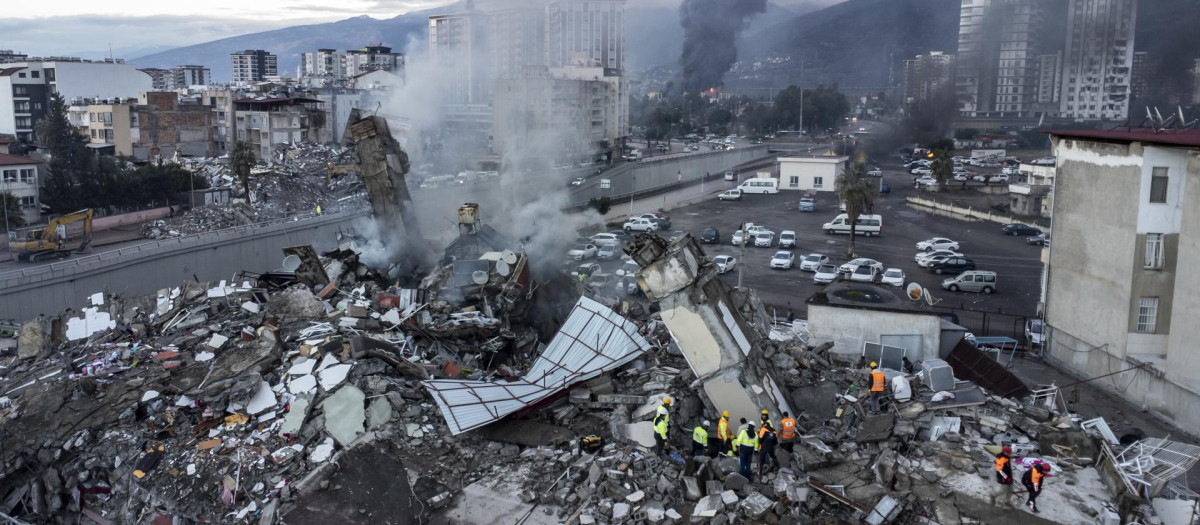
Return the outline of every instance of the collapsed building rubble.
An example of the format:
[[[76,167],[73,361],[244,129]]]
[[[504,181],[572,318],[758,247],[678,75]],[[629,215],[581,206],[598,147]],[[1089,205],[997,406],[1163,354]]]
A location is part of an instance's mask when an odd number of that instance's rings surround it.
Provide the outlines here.
[[[1018,389],[1011,377],[998,378],[966,347],[950,362],[927,359],[912,371],[884,370],[893,391],[879,416],[867,411],[864,368],[841,360],[829,344],[813,346],[791,326],[772,326],[752,291],[725,286],[690,235],[668,243],[652,235],[639,236],[626,250],[639,265],[638,283],[656,309],[619,307],[581,296],[566,278],[535,280],[522,247],[479,221],[477,206],[460,209],[459,236],[422,276],[401,276],[362,264],[352,241],[320,255],[306,245],[287,249],[284,268],[212,283],[188,282],[143,298],[96,294],[83,309],[23,324],[13,351],[3,355],[0,504],[3,517],[38,523],[373,523],[381,522],[514,523],[1119,523],[1153,518],[1172,525],[1197,507],[1177,478],[1200,457],[1200,450],[1164,439],[1136,439],[1123,444],[1101,419],[1080,423],[1054,386]],[[776,453],[779,467],[745,478],[735,458],[690,455],[692,429],[726,410],[755,423],[762,408],[777,422],[785,410],[797,418],[799,437]],[[992,457],[1007,445],[1018,473],[1041,461],[1053,467],[1039,515],[1022,510],[1023,494],[993,480]],[[670,454],[651,453],[650,421],[664,396],[671,396]]]

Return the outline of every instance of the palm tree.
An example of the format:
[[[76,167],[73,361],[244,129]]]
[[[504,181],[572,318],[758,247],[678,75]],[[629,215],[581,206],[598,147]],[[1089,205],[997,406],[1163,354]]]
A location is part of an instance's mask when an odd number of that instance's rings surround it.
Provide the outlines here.
[[[948,152],[944,150],[939,150],[935,152],[935,159],[931,167],[932,175],[935,179],[939,190],[944,190],[953,175],[953,163],[948,156]]]
[[[229,164],[232,169],[239,177],[243,186],[248,202],[250,198],[249,185],[249,178],[251,169],[255,162],[254,152],[249,145],[238,139],[229,154]]]
[[[866,165],[862,163],[857,163],[845,169],[835,182],[835,193],[846,205],[847,220],[850,225],[850,242],[847,254],[852,258],[856,256],[855,241],[856,230],[855,223],[860,215],[872,213],[876,192],[875,183],[866,175],[867,171]]]

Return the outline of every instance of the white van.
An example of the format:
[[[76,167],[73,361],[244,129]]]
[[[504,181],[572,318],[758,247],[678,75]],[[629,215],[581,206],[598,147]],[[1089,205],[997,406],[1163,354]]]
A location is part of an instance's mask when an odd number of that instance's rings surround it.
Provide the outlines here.
[[[855,222],[855,233],[867,236],[880,235],[882,232],[882,219],[880,215],[860,215]],[[831,222],[823,224],[822,228],[827,234],[842,233],[849,233],[851,228],[847,218],[847,214],[839,214]]]
[[[779,181],[775,178],[764,178],[756,177],[748,179],[737,187],[745,193],[774,194],[779,192],[778,185]]]

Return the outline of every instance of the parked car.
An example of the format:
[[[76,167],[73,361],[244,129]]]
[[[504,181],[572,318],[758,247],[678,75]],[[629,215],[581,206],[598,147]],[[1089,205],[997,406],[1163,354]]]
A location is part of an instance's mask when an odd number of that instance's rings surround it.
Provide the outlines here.
[[[738,173],[733,170],[729,170],[724,173],[724,181],[738,181]]]
[[[581,186],[586,180],[585,178],[581,177],[572,180],[570,184],[572,186]]]
[[[897,287],[903,287],[905,279],[905,276],[903,270],[898,268],[888,268],[883,274],[881,278],[882,283]]]
[[[911,170],[910,173],[914,175],[924,176],[928,176],[932,174],[932,169],[925,167],[918,167]]]
[[[878,261],[867,258],[857,258],[843,264],[838,268],[841,273],[851,274],[860,266],[868,266],[875,267],[877,271],[882,272],[884,266]]]
[[[878,267],[867,265],[859,265],[849,276],[850,280],[861,282],[874,282],[880,273],[880,271]]]
[[[795,232],[791,230],[785,230],[780,234],[779,241],[779,248],[796,248],[796,243]]]
[[[567,256],[577,260],[589,259],[596,256],[598,250],[596,246],[592,244],[575,244],[568,252]]]
[[[881,169],[877,167],[876,167],[866,173],[868,176],[877,177],[882,177],[883,173]]]
[[[937,274],[950,273],[959,273],[975,269],[975,265],[972,260],[964,256],[948,257],[947,258],[933,262],[929,265],[929,269]]]
[[[822,265],[827,265],[829,260],[828,257],[821,254],[814,254],[805,255],[801,260],[800,270],[815,271]]]
[[[614,272],[616,275],[621,277],[634,275],[641,268],[635,261],[631,260],[627,260],[623,265]]]
[[[989,184],[993,183],[998,184],[1007,184],[1011,177],[1007,174],[1001,173],[1003,174],[995,175],[988,179]]]
[[[915,184],[925,186],[936,185],[938,181],[934,178],[929,176],[925,176],[919,178],[915,180]]]
[[[666,230],[671,228],[671,222],[669,216],[659,213],[645,213],[638,217],[644,218],[656,223],[659,230]]]
[[[723,201],[726,200],[741,200],[743,194],[742,190],[738,189],[730,189],[718,195],[718,199]]]
[[[1051,241],[1051,235],[1049,232],[1045,232],[1027,239],[1027,243],[1039,246],[1049,246]]]
[[[1045,325],[1041,319],[1034,318],[1026,320],[1024,329],[1026,340],[1028,341],[1033,345],[1040,345],[1044,343],[1045,337]]]
[[[799,201],[798,207],[798,211],[803,212],[815,212],[815,201],[813,197],[809,196],[802,196]]]
[[[589,237],[590,243],[598,247],[611,246],[619,246],[624,244],[616,234],[612,233],[599,233]]]
[[[636,217],[628,220],[623,224],[623,229],[626,231],[653,232],[659,230],[658,224],[652,220],[640,217]]]
[[[965,173],[957,173],[952,176],[954,181],[959,182],[965,182],[969,180],[967,174]]]
[[[576,277],[581,274],[588,276],[601,272],[601,265],[598,263],[592,262],[594,263],[585,263],[578,266],[575,270],[571,272],[571,277]]]
[[[762,231],[753,234],[754,238],[754,247],[769,247],[773,245],[774,241],[774,234],[771,232],[760,232]]]
[[[927,267],[931,260],[938,257],[957,256],[961,256],[962,254],[958,252],[950,250],[936,250],[931,252],[920,252],[915,255],[914,260],[920,267]]]
[[[838,279],[840,274],[838,267],[831,264],[823,264],[818,266],[814,273],[813,280],[815,284],[825,284],[830,283]]]
[[[736,246],[740,246],[743,242],[743,237],[746,237],[745,242],[749,243],[752,242],[749,237],[752,237],[752,234],[748,234],[741,230],[737,230],[732,234],[731,239],[731,244]]]
[[[936,237],[916,243],[916,249],[931,252],[935,250],[959,250],[959,243],[947,238]]]
[[[599,247],[596,253],[597,260],[611,260],[620,256],[621,250],[615,245],[605,245]]]
[[[770,269],[791,269],[794,263],[794,253],[789,251],[777,251],[772,258],[769,265]]]
[[[1013,224],[1008,224],[1002,227],[1002,232],[1005,234],[1015,236],[1033,236],[1040,235],[1042,232],[1038,229],[1024,224],[1012,223]]]
[[[715,244],[720,242],[720,232],[715,228],[707,228],[700,234],[700,242],[707,244]]]
[[[736,267],[737,259],[731,256],[725,255],[720,255],[713,258],[713,264],[717,267],[718,273],[723,274],[728,272]]]
[[[623,276],[617,283],[617,290],[626,295],[637,295],[641,291],[635,277],[631,276]]]
[[[970,270],[962,272],[959,276],[943,280],[942,285],[943,289],[953,292],[961,291],[988,294],[992,293],[996,290],[997,282],[997,276],[995,272],[989,271],[976,271]]]
[[[612,274],[600,273],[595,273],[589,276],[585,284],[586,287],[596,292],[602,291],[614,284],[615,284],[618,278]]]
[[[752,234],[765,233],[770,233],[773,237],[774,232],[764,225],[760,225],[751,223],[747,226],[746,230]]]

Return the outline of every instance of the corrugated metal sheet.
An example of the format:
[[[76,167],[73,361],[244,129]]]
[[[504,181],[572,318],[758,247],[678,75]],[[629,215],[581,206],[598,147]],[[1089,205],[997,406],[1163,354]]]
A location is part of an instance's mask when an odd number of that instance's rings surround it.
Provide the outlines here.
[[[451,380],[432,380],[424,382],[454,435],[491,423],[579,382],[587,380],[628,363],[651,346],[639,333],[636,325],[603,305],[585,297],[578,301],[565,323],[527,373],[519,380],[494,382]]]

